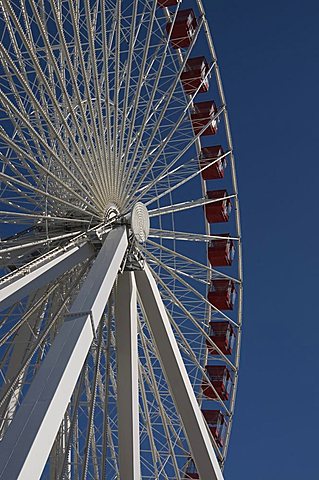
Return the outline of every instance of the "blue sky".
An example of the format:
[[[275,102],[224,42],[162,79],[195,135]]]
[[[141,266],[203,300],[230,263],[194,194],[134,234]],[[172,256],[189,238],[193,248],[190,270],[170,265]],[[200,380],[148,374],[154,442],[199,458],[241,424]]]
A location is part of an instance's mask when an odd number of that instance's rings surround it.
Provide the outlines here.
[[[318,170],[317,148],[318,80],[318,18],[319,8],[317,2],[278,1],[258,2],[250,0],[244,2],[234,1],[227,2],[206,1],[206,10],[210,20],[223,77],[236,151],[244,244],[245,303],[241,371],[236,416],[225,474],[225,479],[244,480],[294,480],[318,478],[317,456],[318,404],[319,385],[316,379],[318,364],[318,260],[316,237],[318,233],[317,213]]]

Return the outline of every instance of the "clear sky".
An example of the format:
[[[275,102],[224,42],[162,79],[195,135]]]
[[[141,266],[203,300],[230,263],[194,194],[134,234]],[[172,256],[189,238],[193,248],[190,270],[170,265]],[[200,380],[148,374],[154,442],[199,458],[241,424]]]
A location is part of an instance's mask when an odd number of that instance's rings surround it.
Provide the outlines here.
[[[245,280],[244,327],[241,369],[236,416],[225,474],[226,480],[314,480],[319,478],[318,459],[318,405],[319,389],[317,377],[319,324],[318,311],[318,181],[319,163],[317,155],[318,133],[318,72],[319,34],[318,23],[319,5],[317,1],[273,0],[263,2],[254,0],[238,1],[218,1],[207,0],[205,4],[212,28],[226,93],[236,151],[244,246],[244,268]]]

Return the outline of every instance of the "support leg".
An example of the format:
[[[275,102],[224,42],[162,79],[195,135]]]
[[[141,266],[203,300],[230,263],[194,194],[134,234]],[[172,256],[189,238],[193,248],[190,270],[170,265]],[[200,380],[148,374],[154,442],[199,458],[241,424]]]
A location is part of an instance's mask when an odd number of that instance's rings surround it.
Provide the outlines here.
[[[13,417],[19,402],[20,395],[23,387],[24,373],[21,374],[19,379],[14,388],[12,388],[12,381],[21,369],[23,365],[27,350],[31,348],[34,341],[34,336],[32,332],[36,331],[39,326],[40,318],[39,311],[35,311],[21,327],[14,338],[10,358],[6,372],[6,381],[2,386],[0,392],[0,398],[3,398],[4,395],[8,395],[7,400],[0,406],[0,420],[1,418],[0,436],[1,440],[4,433],[8,427]],[[45,289],[40,289],[35,297],[30,298],[28,304],[29,308],[33,307],[31,302],[35,303],[41,296],[44,293]],[[11,390],[11,392],[8,396],[9,390]]]
[[[71,396],[84,363],[118,272],[128,244],[126,227],[119,227],[109,233],[99,253],[70,310],[70,314],[57,335],[35,378],[26,396],[0,444],[0,480],[17,479],[22,480],[39,479],[48,457]]]
[[[148,324],[154,340],[170,391],[182,421],[188,440],[191,452],[201,479],[223,480],[222,473],[212,446],[208,432],[205,424],[191,384],[172,329],[165,308],[155,281],[147,265],[145,265],[145,270],[136,272],[135,276],[140,300],[147,318]]]
[[[115,302],[117,365],[117,395],[118,417],[119,447],[119,461],[120,479],[127,480],[140,480],[141,476],[140,471],[139,419],[138,365],[137,328],[137,311],[136,288],[135,280],[133,272],[125,272],[118,277]]]
[[[17,278],[5,280],[0,286],[0,311],[12,305],[31,293],[47,284],[86,259],[92,257],[94,253],[93,247],[87,242],[80,246],[76,246],[66,252],[61,251],[61,254],[56,256],[54,259],[48,260],[40,264],[39,267],[30,269],[29,273],[18,276],[19,270],[17,271]],[[19,269],[25,272],[25,267]]]

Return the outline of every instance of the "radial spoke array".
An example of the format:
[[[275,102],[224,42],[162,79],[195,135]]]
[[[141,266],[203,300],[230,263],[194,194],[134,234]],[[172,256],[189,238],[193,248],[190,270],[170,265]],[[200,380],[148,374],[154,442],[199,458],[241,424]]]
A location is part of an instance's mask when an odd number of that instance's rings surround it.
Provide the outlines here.
[[[52,438],[41,479],[114,480],[123,475],[135,480],[204,478],[206,469],[195,464],[196,450],[180,403],[174,394],[142,292],[138,291],[128,322],[136,322],[131,334],[117,317],[124,315],[118,300],[124,295],[123,278],[138,279],[147,272],[153,277],[165,309],[167,328],[171,331],[192,390],[208,428],[198,439],[206,438],[222,469],[227,454],[236,396],[241,338],[242,292],[241,237],[236,172],[227,111],[217,60],[202,0],[1,0],[0,5],[0,247],[0,451],[25,408],[24,400],[29,398],[65,327],[78,314],[81,323],[84,314],[92,338],[86,343],[87,355],[76,368],[78,372]],[[98,263],[106,241],[121,231],[126,243],[121,254],[98,319],[90,308],[82,312],[74,310],[79,292],[88,284],[83,302],[92,291],[92,272],[102,272],[104,265]],[[121,328],[138,350],[133,354],[124,348],[118,336]],[[127,354],[133,364],[128,386],[122,368]],[[134,220],[134,208],[141,203],[148,208],[149,232],[140,209]],[[126,413],[123,391],[138,403]],[[122,458],[140,457],[131,469],[125,470]],[[135,434],[126,436],[122,417]]]

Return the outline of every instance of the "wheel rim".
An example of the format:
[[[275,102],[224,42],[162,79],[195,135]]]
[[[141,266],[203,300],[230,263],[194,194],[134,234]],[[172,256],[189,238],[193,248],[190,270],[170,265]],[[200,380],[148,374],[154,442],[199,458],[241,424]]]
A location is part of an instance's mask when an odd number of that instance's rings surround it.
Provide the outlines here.
[[[240,349],[242,292],[241,239],[236,177],[232,144],[225,100],[215,53],[202,2],[193,0],[192,6],[198,21],[190,48],[172,49],[172,34],[166,32],[167,21],[174,23],[183,4],[160,9],[157,2],[141,1],[70,2],[15,1],[1,4],[2,30],[0,96],[2,127],[0,132],[1,158],[1,218],[13,235],[2,242],[1,273],[13,272],[46,253],[65,246],[81,235],[91,238],[89,233],[125,220],[138,201],[147,207],[151,221],[149,239],[138,247],[139,254],[149,265],[160,290],[194,390],[203,409],[220,409],[228,422],[220,445],[211,434],[212,443],[222,467],[227,453],[236,395]],[[113,478],[118,477],[116,358],[114,300],[112,296],[82,371],[43,475],[70,478]],[[93,255],[62,276],[2,313],[1,360],[4,381],[0,406],[6,413],[1,427],[3,436],[28,389],[93,261]],[[141,478],[183,478],[192,467],[189,445],[166,381],[143,312],[140,306],[138,312],[139,349]],[[209,93],[186,94],[180,77],[189,58],[205,54],[208,60]],[[236,212],[225,228],[210,224],[205,217],[208,190],[226,188]],[[204,180],[198,159],[202,148],[213,144],[221,143],[230,166],[223,180]],[[216,138],[194,133],[191,117],[194,102],[211,99],[213,91],[218,109],[213,119],[220,121]],[[205,368],[205,364],[226,366],[231,371],[232,387],[228,399],[209,400],[202,392],[203,379],[215,390]],[[207,345],[211,344],[209,324],[211,320],[231,322],[236,334],[233,354],[212,356]],[[213,269],[208,260],[208,243],[226,232],[235,240],[237,256],[231,267]],[[211,304],[206,295],[212,280],[234,279],[238,296],[236,307],[231,314]],[[17,353],[20,363],[11,363],[12,353],[23,336],[24,351]],[[127,267],[133,271],[141,261],[129,252]],[[101,247],[95,242],[96,253]]]

